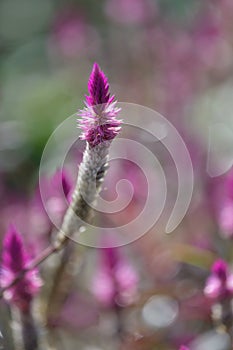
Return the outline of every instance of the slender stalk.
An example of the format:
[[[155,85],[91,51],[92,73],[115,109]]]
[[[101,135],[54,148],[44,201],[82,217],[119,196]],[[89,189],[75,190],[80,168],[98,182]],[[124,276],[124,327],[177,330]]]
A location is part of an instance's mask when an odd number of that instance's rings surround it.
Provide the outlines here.
[[[1,300],[0,303],[0,349],[15,350],[14,339],[14,335],[12,331],[11,324],[11,311],[8,304],[3,300]]]
[[[90,205],[94,202],[102,184],[107,168],[108,154],[110,143],[111,142],[105,141],[94,147],[90,147],[88,142],[79,169],[77,181],[70,205],[66,213],[55,243],[58,247],[70,236],[79,231],[80,227],[83,226],[83,222],[89,222],[91,218],[90,217],[91,209]]]
[[[26,311],[21,313],[20,317],[21,315],[22,331],[22,338],[23,342],[24,350],[37,350],[39,345],[38,342],[38,336],[37,331],[32,314],[30,309]]]
[[[83,160],[80,165],[76,186],[73,194],[71,203],[64,218],[61,230],[59,233],[57,240],[58,244],[63,243],[67,236],[64,236],[64,232],[68,232],[69,236],[74,234],[83,225],[83,221],[87,222],[91,222],[91,209],[90,205],[94,202],[101,187],[107,168],[108,154],[110,142],[104,142],[94,147],[90,147],[88,143],[87,144],[86,149],[83,156]],[[64,293],[63,279],[67,277],[67,271],[66,267],[73,255],[75,251],[69,244],[66,244],[62,257],[56,270],[48,301],[47,318],[49,323],[50,316],[56,313],[57,309],[59,309],[61,302],[64,298]]]
[[[118,338],[120,344],[123,340],[125,335],[125,331],[123,323],[122,311],[123,311],[122,307],[116,304],[114,308],[115,313],[117,321],[116,334],[116,335]]]

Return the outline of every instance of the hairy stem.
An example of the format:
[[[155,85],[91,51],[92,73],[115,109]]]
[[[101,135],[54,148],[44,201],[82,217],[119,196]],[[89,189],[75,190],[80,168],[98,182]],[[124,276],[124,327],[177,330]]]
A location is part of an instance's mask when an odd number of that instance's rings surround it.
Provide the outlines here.
[[[66,233],[72,235],[79,230],[83,223],[91,221],[91,205],[95,200],[100,189],[107,169],[108,153],[110,142],[105,142],[91,148],[88,143],[83,156],[83,160],[80,165],[76,186],[73,194],[71,203],[65,215],[61,230],[57,239],[58,245],[66,240],[68,236],[63,234]],[[69,272],[66,267],[69,263],[76,251],[68,243],[63,251],[63,255],[55,272],[50,295],[48,301],[47,318],[49,323],[51,315],[55,314],[61,305],[61,301],[65,299],[67,291],[64,287],[63,279],[71,281],[71,276],[69,276]]]
[[[83,156],[83,160],[80,165],[77,181],[70,205],[66,213],[60,230],[58,234],[56,242],[58,246],[70,236],[79,231],[84,222],[89,222],[91,209],[90,205],[94,202],[99,191],[107,169],[108,153],[110,143],[106,141],[92,148],[87,142],[86,149]]]
[[[87,144],[82,163],[80,164],[78,178],[71,202],[66,212],[60,229],[54,242],[49,246],[38,256],[34,259],[6,286],[0,290],[0,298],[2,298],[5,291],[13,286],[23,278],[25,274],[43,262],[54,253],[61,250],[65,246],[69,239],[74,233],[79,231],[80,227],[83,225],[83,221],[87,223],[90,218],[90,206],[94,201],[99,191],[107,169],[108,153],[110,142],[106,141],[92,148]]]

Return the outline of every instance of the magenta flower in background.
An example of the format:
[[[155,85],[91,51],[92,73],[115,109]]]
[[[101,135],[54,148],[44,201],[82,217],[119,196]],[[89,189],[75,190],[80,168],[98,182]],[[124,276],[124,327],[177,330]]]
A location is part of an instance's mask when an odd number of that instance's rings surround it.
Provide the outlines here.
[[[75,8],[70,8],[69,6],[66,8],[61,10],[56,17],[55,22],[53,26],[51,38],[50,42],[50,49],[54,52],[56,58],[57,55],[61,55],[65,58],[71,59],[73,58],[77,59],[78,56],[86,54],[90,52],[94,52],[98,49],[99,45],[99,37],[97,31],[86,21],[85,17],[81,15],[79,10]]]
[[[68,173],[65,169],[60,169],[56,171],[52,178],[51,182],[54,189],[55,190],[59,193],[60,191],[59,192],[60,185],[59,187],[60,183],[62,187],[61,189],[65,197],[65,198],[69,199],[73,185],[72,181]]]
[[[105,141],[110,141],[116,137],[119,133],[121,129],[121,121],[116,119],[117,114],[119,113],[120,109],[116,107],[116,101],[114,101],[114,95],[110,96],[109,88],[108,79],[96,63],[93,65],[93,69],[89,79],[88,86],[89,96],[86,96],[86,108],[80,110],[78,114],[83,119],[78,120],[79,126],[82,130],[81,139],[87,141],[91,147],[97,146],[99,144]]]
[[[223,182],[221,182],[217,193],[216,194],[218,201],[217,213],[220,230],[221,235],[225,238],[232,238],[233,234],[233,169],[231,169],[228,173],[226,177],[224,177]]]
[[[50,218],[52,218],[53,223],[59,226],[61,223],[64,214],[67,209],[70,199],[73,187],[73,183],[66,169],[58,169],[51,178],[44,177],[39,185],[42,189],[44,197],[44,201],[45,207],[44,206],[39,196],[40,201],[42,210],[45,209]]]
[[[5,201],[5,207],[1,209],[2,226],[7,228],[12,219],[12,213],[14,213],[14,222],[18,229],[20,231],[24,233],[24,240],[28,248],[30,248],[31,255],[35,256],[48,246],[54,225],[50,218],[51,216],[57,225],[59,225],[70,200],[73,186],[73,182],[65,168],[61,170],[57,170],[51,178],[42,177],[40,184],[36,189],[33,197],[29,199],[26,197],[18,197],[17,194],[13,197],[8,196]],[[43,190],[45,206],[42,200],[40,190]]]
[[[189,348],[183,345],[178,349],[181,350],[189,350]]]
[[[155,2],[148,0],[107,0],[105,7],[105,11],[108,17],[113,20],[119,23],[130,24],[141,24],[153,19],[153,18],[157,12],[157,8],[156,7]]]
[[[222,206],[219,212],[218,217],[219,226],[221,231],[221,235],[225,238],[232,238],[233,234],[233,201],[229,201],[228,199]]]
[[[135,299],[137,294],[138,282],[138,275],[135,269],[128,259],[124,256],[120,248],[110,247],[100,249],[100,262],[96,272],[93,280],[92,291],[94,295],[99,302],[105,306],[113,307],[115,305],[127,305],[132,303]]]
[[[5,236],[3,244],[3,248],[1,268],[0,273],[0,286],[3,288],[12,282],[21,271],[26,267],[30,260],[29,256],[25,250],[21,236],[14,226],[11,225],[8,230]],[[4,298],[10,303],[16,305],[23,313],[29,310],[31,302],[33,298],[38,292],[41,286],[42,286],[42,282],[39,276],[38,271],[36,267],[25,274],[23,278],[19,282],[9,289],[4,292]]]
[[[227,297],[229,297],[233,295],[233,274],[230,273],[228,264],[223,260],[221,259],[217,259],[219,260],[216,260],[211,269],[211,273],[207,280],[206,285],[204,289],[204,294],[205,294],[207,298],[213,299],[215,301],[219,300],[219,301],[223,300]]]
[[[233,167],[228,174],[226,178],[225,186],[225,190],[226,194],[230,200],[232,200],[233,203]]]

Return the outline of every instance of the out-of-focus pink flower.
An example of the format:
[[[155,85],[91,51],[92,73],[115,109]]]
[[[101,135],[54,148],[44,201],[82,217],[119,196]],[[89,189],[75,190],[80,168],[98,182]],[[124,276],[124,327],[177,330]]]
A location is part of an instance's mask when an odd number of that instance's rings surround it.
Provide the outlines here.
[[[75,332],[79,331],[84,328],[90,327],[98,324],[99,318],[98,306],[95,301],[90,299],[90,296],[76,291],[77,292],[72,292],[68,295],[61,308],[58,314],[51,315],[48,320],[49,326],[62,328],[65,329],[72,330]]]
[[[214,11],[219,10],[225,15],[227,15],[227,17],[231,17],[233,15],[232,10],[233,6],[233,2],[230,0],[212,0],[212,4],[215,6]]]
[[[62,188],[61,189],[66,199],[71,199],[69,198],[72,187],[72,182],[67,171],[63,169],[62,170],[58,169],[52,178],[52,184],[54,189],[58,191],[59,194],[60,192],[60,183]]]
[[[117,114],[119,113],[120,109],[116,107],[116,100],[114,103],[114,95],[110,96],[108,80],[104,73],[101,70],[97,63],[93,64],[93,69],[89,79],[88,86],[89,96],[86,96],[86,105],[87,107],[79,111],[78,115],[83,119],[78,119],[79,126],[82,130],[81,139],[87,141],[91,147],[93,147],[105,141],[109,141],[115,138],[119,134],[121,127],[121,121],[116,119]]]
[[[127,305],[133,302],[137,294],[138,280],[138,276],[135,269],[128,259],[124,256],[120,248],[106,247],[108,248],[100,248],[100,262],[94,277],[93,282],[92,289],[93,293],[97,300],[105,306],[123,305]]]
[[[225,298],[233,295],[233,274],[229,273],[229,269],[228,265],[224,260],[220,259],[218,259],[213,265],[211,269],[211,273],[207,280],[206,285],[204,289],[204,294],[209,298],[214,300],[215,301],[219,300],[220,301],[225,299]]]
[[[153,18],[157,11],[155,4],[149,0],[108,0],[105,7],[105,11],[109,18],[119,23],[130,24],[140,24],[145,22]]]
[[[1,218],[3,227],[7,227],[11,221],[12,217],[12,211],[14,214],[14,221],[19,231],[24,232],[25,243],[32,253],[34,255],[35,255],[42,250],[49,244],[51,232],[55,224],[59,225],[68,206],[67,201],[69,203],[73,186],[73,182],[66,169],[62,170],[57,170],[55,174],[50,178],[42,177],[40,184],[36,190],[35,193],[31,199],[17,197],[7,198],[4,208],[1,209]],[[41,192],[43,192],[43,202],[41,196]],[[53,223],[51,220],[52,217]]]
[[[181,350],[189,350],[189,348],[183,345],[178,349]]]
[[[3,244],[2,262],[1,266],[0,275],[0,283],[1,287],[4,287],[11,283],[18,274],[26,267],[30,260],[29,256],[25,250],[23,243],[22,238],[19,232],[11,225],[5,236]],[[9,289],[4,292],[4,297],[8,302],[17,306],[22,312],[26,312],[30,308],[30,304],[33,298],[38,292],[41,286],[42,286],[42,282],[39,276],[38,271],[35,267],[24,275],[19,282]]]
[[[162,24],[159,26],[155,26],[147,32],[148,36],[148,44],[152,52],[155,57],[156,67],[159,63],[159,70],[156,75],[154,84],[155,88],[155,96],[158,96],[156,104],[160,111],[173,118],[176,116],[180,118],[181,112],[184,112],[186,106],[190,103],[197,88],[201,83],[202,79],[198,79],[200,71],[200,62],[195,51],[194,46],[193,38],[190,33],[180,31],[172,27],[169,28],[166,23]]]
[[[219,16],[213,16],[211,12],[203,17],[202,22],[198,25],[194,34],[194,41],[199,58],[203,64],[207,67],[216,66],[217,62],[217,58],[219,58],[219,46],[222,42],[222,29],[221,22]]]
[[[222,179],[218,185],[217,189],[214,189],[216,205],[218,223],[220,228],[220,234],[225,238],[232,238],[233,236],[233,169],[231,169],[227,175]]]
[[[53,223],[59,225],[68,206],[68,203],[70,200],[71,191],[73,187],[73,183],[66,170],[62,169],[61,171],[60,169],[49,179],[45,177],[42,180],[40,184],[40,189],[43,194],[43,199],[44,203],[41,202],[43,209],[48,213],[49,217],[53,219]]]
[[[222,207],[220,210],[218,220],[219,218],[219,224],[221,231],[222,235],[226,238],[231,238],[233,234],[233,202],[227,201]]]
[[[228,174],[226,178],[225,185],[225,190],[226,194],[230,200],[232,200],[233,203],[233,167]]]
[[[74,58],[81,54],[86,54],[91,50],[96,49],[96,43],[98,44],[99,39],[96,32],[77,11],[76,9],[71,9],[69,8],[59,13],[55,21],[51,38],[50,44],[52,49],[59,54],[66,58]]]

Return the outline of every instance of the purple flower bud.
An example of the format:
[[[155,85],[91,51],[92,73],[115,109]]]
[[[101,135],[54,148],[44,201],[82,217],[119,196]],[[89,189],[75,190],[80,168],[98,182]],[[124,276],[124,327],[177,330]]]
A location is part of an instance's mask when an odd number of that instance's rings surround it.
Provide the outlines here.
[[[224,283],[226,282],[228,270],[228,266],[226,262],[224,260],[220,259],[218,259],[213,265],[211,269],[213,275],[215,275],[218,279]]]
[[[87,105],[89,106],[93,106],[101,104],[109,103],[113,102],[114,98],[114,95],[110,97],[108,79],[100,69],[97,63],[94,63],[92,72],[89,79],[88,86],[88,90],[90,94],[90,96],[86,96]]]
[[[229,271],[227,263],[221,259],[218,259],[213,265],[211,269],[211,274],[208,278],[204,289],[204,293],[206,297],[214,300],[222,300],[227,297],[231,296],[233,293],[233,275],[229,273]]]
[[[82,110],[80,110],[78,114],[83,119],[78,120],[79,126],[82,130],[81,139],[87,141],[92,148],[105,141],[110,141],[115,138],[118,134],[121,128],[121,121],[116,119],[117,114],[119,113],[120,109],[116,107],[116,100],[114,103],[114,95],[110,96],[109,88],[108,79],[100,69],[97,63],[95,63],[91,74],[89,79],[88,86],[89,96],[86,96],[86,107]]]
[[[120,248],[107,247],[100,250],[101,253],[100,258],[100,264],[96,271],[95,276],[93,281],[92,290],[97,300],[106,306],[113,306],[117,304],[123,305],[127,305],[133,302],[137,294],[138,282],[138,276],[135,269],[127,258],[123,254]]]
[[[0,283],[1,287],[5,287],[12,282],[23,269],[26,268],[30,260],[29,257],[24,248],[22,238],[20,234],[14,227],[15,226],[10,226],[5,236],[3,244],[2,263],[0,273]],[[4,292],[4,297],[8,302],[13,304],[17,306],[20,310],[24,312],[28,310],[33,296],[37,294],[42,284],[42,282],[38,274],[38,270],[35,268],[25,274],[20,281],[10,288]]]

